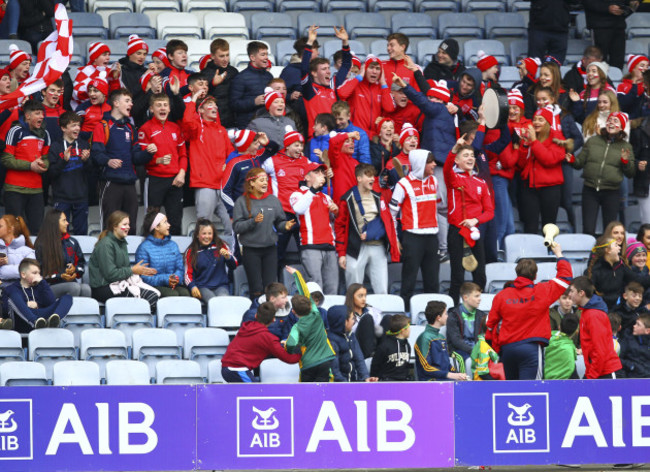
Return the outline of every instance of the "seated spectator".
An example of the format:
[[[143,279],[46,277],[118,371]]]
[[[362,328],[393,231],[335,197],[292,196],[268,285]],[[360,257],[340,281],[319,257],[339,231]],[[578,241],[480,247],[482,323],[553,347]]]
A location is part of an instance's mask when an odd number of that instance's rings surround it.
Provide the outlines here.
[[[258,369],[263,360],[274,357],[293,365],[301,360],[301,353],[288,354],[275,336],[269,331],[269,327],[275,320],[276,307],[268,300],[257,307],[254,320],[243,322],[235,337],[229,344],[221,361],[222,367],[222,376],[227,383],[248,383],[260,381],[253,375],[253,369]]]
[[[446,325],[448,315],[446,306],[444,302],[434,301],[429,301],[424,312],[428,323],[423,333],[418,336],[414,348],[416,356],[415,367],[418,381],[443,380],[468,380],[467,374],[463,373],[455,372],[455,368],[451,365],[450,358],[451,353],[448,351],[445,336],[440,333],[440,328]]]
[[[627,378],[650,378],[650,314],[642,314],[636,321],[633,327],[632,333],[626,336],[621,339],[621,359],[625,373]]]
[[[89,260],[88,267],[93,298],[100,302],[104,302],[110,298],[117,297],[131,297],[145,299],[150,304],[151,314],[156,313],[156,307],[160,292],[153,287],[143,282],[141,276],[152,276],[158,272],[139,261],[131,267],[126,238],[130,231],[130,222],[128,214],[120,211],[114,211],[107,219],[106,229],[101,233]]]
[[[382,171],[393,158],[400,154],[400,149],[396,142],[395,123],[392,119],[380,117],[375,126],[375,134],[370,143],[370,151],[372,164],[375,168],[378,174]]]
[[[485,339],[485,334],[487,330],[486,319],[485,317],[480,324],[480,333],[477,337],[477,340],[472,349],[470,357],[471,359],[472,380],[505,380],[505,375],[502,370],[502,364],[499,365],[501,368],[497,374],[495,367],[498,363],[499,357],[495,350],[489,345]]]
[[[446,38],[439,44],[437,53],[434,55],[433,59],[424,70],[424,78],[431,79],[436,81],[441,80],[449,81],[450,80],[458,80],[465,68],[462,62],[458,60],[459,48],[458,42],[452,38]]]
[[[574,306],[573,302],[566,291],[558,298],[558,303],[550,308],[549,312],[551,327],[551,331],[556,331],[561,329],[561,322],[564,317],[573,314],[577,315],[579,318],[579,310]]]
[[[579,321],[579,317],[574,314],[568,314],[561,320],[561,326],[559,331],[553,331],[548,346],[545,350],[544,369],[544,379],[579,379],[576,368],[576,362],[577,354],[575,345],[572,338],[578,331]]]
[[[171,225],[165,215],[158,212],[158,207],[149,209],[144,218],[142,234],[146,239],[137,248],[135,256],[136,260],[158,271],[155,275],[141,277],[144,282],[155,287],[161,293],[161,297],[176,296],[190,296],[189,290],[184,286],[183,281],[184,274],[183,257],[176,242],[171,239],[170,232]]]
[[[293,324],[297,321],[297,317],[293,314],[290,303],[288,299],[288,289],[281,283],[277,282],[273,282],[265,287],[265,293],[256,298],[254,298],[250,309],[243,314],[242,323],[254,320],[259,306],[266,302],[271,302],[275,310],[275,319],[268,326],[269,331],[276,336],[280,340],[286,340]]]
[[[4,284],[20,279],[20,275],[18,270],[20,262],[25,258],[35,259],[35,254],[34,247],[31,241],[29,231],[23,218],[8,214],[6,214],[0,218],[0,279]]]
[[[379,339],[381,338],[385,330],[382,322],[383,318],[383,313],[378,309],[367,304],[366,301],[367,290],[361,283],[352,283],[347,287],[345,304],[349,312],[354,312],[356,321],[352,329],[358,340],[364,358],[368,358],[373,356]]]
[[[331,113],[320,113],[315,117],[313,129],[313,137],[308,141],[309,151],[309,158],[311,162],[322,163],[321,157],[324,151],[329,150],[329,141],[333,131],[335,131],[336,125],[335,119]]]
[[[354,313],[348,311],[346,305],[337,305],[329,308],[327,313],[329,328],[327,336],[330,344],[334,350],[336,358],[331,361],[331,369],[335,382],[376,381],[377,379],[370,378],[368,374],[368,370],[356,336],[352,331],[352,328],[355,323],[355,317]]]
[[[80,283],[85,271],[86,261],[82,250],[77,240],[68,234],[68,222],[64,212],[52,208],[45,216],[43,226],[35,242],[36,259],[40,262],[43,276],[50,286],[55,297],[59,297],[65,294],[75,297],[91,297],[91,287],[85,283]]]
[[[192,296],[201,300],[206,303],[213,297],[230,295],[228,270],[234,271],[238,264],[236,259],[229,249],[227,244],[219,238],[214,224],[208,220],[202,218],[197,221],[192,241],[185,254],[185,282]]]
[[[40,265],[37,260],[30,258],[24,258],[19,265],[20,280],[4,287],[2,296],[3,302],[3,310],[10,315],[15,322],[15,330],[21,333],[27,333],[33,330],[47,327],[52,328],[59,327],[61,319],[67,315],[72,305],[73,300],[71,296],[66,294],[57,299],[47,283],[40,274]]]
[[[353,125],[351,121],[350,106],[347,102],[342,101],[338,101],[332,105],[332,115],[334,116],[336,123],[336,131],[340,133],[343,132],[347,133],[358,132],[360,137],[354,145],[352,156],[358,163],[371,163],[370,153],[369,136],[365,130],[357,126]]]
[[[412,380],[410,361],[411,346],[408,340],[410,333],[410,320],[406,315],[396,314],[391,316],[388,325],[389,329],[379,342],[371,363],[370,376],[381,381],[408,381]]]
[[[642,303],[644,295],[644,288],[639,282],[631,281],[626,286],[621,296],[622,300],[610,310],[610,313],[615,313],[619,315],[621,319],[620,323],[622,336],[626,336],[631,333],[637,318],[648,311]]]
[[[478,308],[481,300],[481,287],[472,282],[464,282],[460,287],[460,291],[461,303],[457,306],[448,311],[447,330],[446,335],[450,352],[456,352],[461,355],[463,359],[470,357],[474,346],[477,342],[483,320],[487,318],[487,314]]]
[[[285,97],[280,93],[275,91],[268,86],[264,91],[264,103],[266,112],[253,119],[248,125],[247,128],[256,132],[261,132],[265,133],[269,140],[277,145],[282,144],[287,127],[291,127],[291,129],[296,129],[296,124],[293,119],[285,116],[286,110]]]

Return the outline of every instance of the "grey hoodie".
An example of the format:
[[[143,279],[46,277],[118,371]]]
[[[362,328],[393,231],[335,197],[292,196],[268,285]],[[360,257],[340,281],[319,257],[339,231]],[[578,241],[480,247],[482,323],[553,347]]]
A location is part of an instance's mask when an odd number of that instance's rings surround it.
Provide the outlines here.
[[[5,265],[0,267],[0,280],[4,282],[21,279],[18,268],[22,260],[26,258],[35,258],[35,251],[27,246],[23,235],[21,235],[16,238],[7,246],[5,245],[4,241],[0,240],[0,253],[6,254],[8,258],[8,263]]]
[[[267,112],[252,120],[248,125],[248,129],[258,132],[264,132],[270,140],[282,146],[287,127],[290,126],[293,130],[297,130],[295,121],[287,116],[273,117]]]
[[[278,239],[276,230],[280,232],[285,232],[286,216],[281,204],[277,197],[270,195],[260,199],[251,198],[250,201],[251,208],[250,215],[246,206],[246,199],[244,194],[236,200],[233,211],[233,228],[238,237],[239,245],[260,248],[276,245]],[[263,221],[259,223],[255,223],[254,219],[261,211],[264,216]]]
[[[416,149],[409,152],[409,161],[411,166],[411,170],[410,174],[415,178],[419,180],[424,180],[424,171],[426,166],[426,162],[429,155],[430,151],[423,149]]]

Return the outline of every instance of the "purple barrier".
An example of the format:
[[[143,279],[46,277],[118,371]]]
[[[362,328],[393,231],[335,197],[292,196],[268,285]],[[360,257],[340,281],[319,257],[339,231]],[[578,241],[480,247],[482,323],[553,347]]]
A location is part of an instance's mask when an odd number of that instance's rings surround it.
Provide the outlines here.
[[[190,470],[195,467],[196,447],[196,388],[189,386],[162,386],[118,387],[102,386],[98,387],[14,387],[0,388],[0,471],[10,472],[67,470],[71,471],[112,470]]]
[[[478,382],[458,383],[455,387],[455,402],[456,420],[455,427],[457,464],[464,465],[598,464],[648,462],[650,455],[650,380],[616,380],[523,382]]]
[[[213,385],[197,387],[197,405],[198,469],[253,469],[398,468],[451,467],[454,463],[453,424],[453,383],[370,384],[357,383],[352,384],[254,385]]]

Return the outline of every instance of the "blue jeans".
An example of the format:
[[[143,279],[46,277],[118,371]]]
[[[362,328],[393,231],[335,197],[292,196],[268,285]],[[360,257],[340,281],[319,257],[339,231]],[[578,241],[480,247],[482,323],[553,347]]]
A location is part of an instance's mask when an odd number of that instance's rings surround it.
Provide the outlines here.
[[[6,6],[5,15],[0,24],[0,39],[8,39],[10,35],[16,35],[18,28],[20,13],[20,6],[18,0],[8,0]]]
[[[512,206],[508,189],[510,181],[509,179],[496,175],[492,177],[493,188],[495,196],[495,216],[494,220],[496,228],[496,236],[499,249],[503,250],[505,237],[515,232],[514,222]]]
[[[500,355],[504,366],[505,375],[507,380],[540,380],[543,378],[544,366],[544,354],[542,346],[537,342],[532,341],[528,342],[520,342],[509,344],[502,346]]]
[[[68,221],[70,222],[69,233],[75,235],[87,235],[88,231],[88,219],[89,209],[88,202],[75,203],[59,202],[54,202],[53,208],[61,211],[65,214]]]

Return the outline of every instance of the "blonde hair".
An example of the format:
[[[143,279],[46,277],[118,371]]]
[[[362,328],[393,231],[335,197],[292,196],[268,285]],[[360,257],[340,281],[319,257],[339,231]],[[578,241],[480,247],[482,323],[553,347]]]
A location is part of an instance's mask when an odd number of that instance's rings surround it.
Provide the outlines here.
[[[598,120],[599,114],[598,105],[585,119],[583,123],[583,135],[585,136],[589,135],[590,136],[595,134],[598,127]],[[616,95],[613,91],[606,89],[601,89],[598,96],[605,95],[610,99],[610,113],[616,112],[620,111],[619,103]]]

